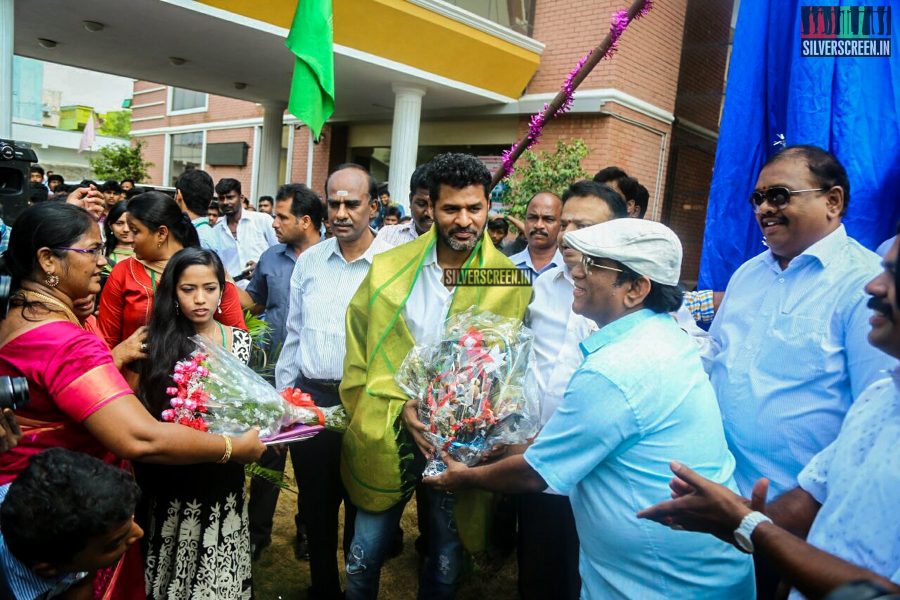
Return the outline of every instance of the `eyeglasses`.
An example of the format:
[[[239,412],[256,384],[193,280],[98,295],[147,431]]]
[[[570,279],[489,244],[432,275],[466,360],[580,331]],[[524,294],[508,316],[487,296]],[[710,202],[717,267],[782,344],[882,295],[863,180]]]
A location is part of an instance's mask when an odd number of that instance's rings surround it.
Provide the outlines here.
[[[86,248],[64,247],[55,247],[54,249],[58,250],[62,250],[71,251],[81,254],[92,254],[95,261],[102,255],[104,250],[102,246],[94,248]]]
[[[592,258],[585,254],[582,254],[581,261],[582,266],[587,274],[590,275],[590,267],[594,267],[621,273],[625,271],[621,269],[606,266],[596,263]]]
[[[790,201],[790,196],[807,192],[817,192],[826,190],[828,188],[823,188],[796,190],[792,190],[783,186],[775,186],[762,191],[755,191],[751,194],[750,201],[755,212],[759,214],[762,204],[766,201],[777,209],[781,209],[788,205]]]

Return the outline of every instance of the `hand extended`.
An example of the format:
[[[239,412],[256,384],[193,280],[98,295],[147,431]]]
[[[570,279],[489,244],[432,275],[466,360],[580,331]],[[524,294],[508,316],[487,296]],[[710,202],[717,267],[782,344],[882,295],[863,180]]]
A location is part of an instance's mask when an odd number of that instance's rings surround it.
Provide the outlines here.
[[[116,367],[120,370],[125,366],[135,361],[147,358],[146,348],[147,326],[142,326],[136,330],[133,334],[114,348],[111,353],[113,357]]]
[[[23,435],[14,413],[10,408],[5,408],[0,415],[0,453],[3,453],[17,446],[19,441]]]
[[[709,533],[728,543],[734,544],[734,533],[744,516],[753,511],[764,512],[769,481],[761,478],[754,486],[752,496],[750,501],[734,493],[724,486],[708,480],[682,464],[672,461],[670,467],[675,476],[669,483],[672,493],[672,500],[662,502],[637,513],[637,517],[651,520],[675,529],[681,529],[698,532]]]
[[[466,465],[453,459],[447,452],[442,451],[440,455],[447,468],[444,472],[436,476],[423,478],[423,483],[429,485],[442,492],[450,493],[463,488],[468,487],[465,483],[465,477],[469,469]]]
[[[407,430],[426,459],[431,458],[436,450],[430,442],[425,438],[424,433],[427,429],[426,425],[419,420],[417,413],[418,399],[411,399],[405,403],[401,416]]]
[[[67,196],[66,202],[83,208],[89,212],[95,220],[99,221],[103,214],[105,207],[105,202],[102,194],[95,186],[91,185],[90,187],[77,188]]]
[[[239,436],[232,438],[232,452],[231,461],[243,464],[248,464],[257,461],[265,451],[266,447],[259,439],[259,429],[254,427]]]

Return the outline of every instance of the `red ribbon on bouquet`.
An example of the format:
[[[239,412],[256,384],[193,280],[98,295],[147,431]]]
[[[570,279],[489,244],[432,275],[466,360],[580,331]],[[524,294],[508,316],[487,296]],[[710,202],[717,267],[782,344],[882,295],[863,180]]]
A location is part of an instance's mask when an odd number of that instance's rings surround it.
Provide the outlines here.
[[[325,426],[325,416],[321,408],[316,405],[312,399],[310,394],[305,392],[298,388],[289,388],[282,391],[282,396],[284,400],[293,405],[304,408],[307,408],[313,411],[317,417],[319,426]]]

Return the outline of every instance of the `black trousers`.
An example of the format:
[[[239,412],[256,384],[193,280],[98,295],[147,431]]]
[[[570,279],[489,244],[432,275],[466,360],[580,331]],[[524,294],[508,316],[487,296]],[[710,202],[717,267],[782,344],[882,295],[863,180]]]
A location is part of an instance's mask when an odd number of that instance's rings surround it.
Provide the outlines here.
[[[518,585],[520,598],[527,600],[543,600],[549,598],[564,600],[579,600],[581,584],[579,573],[579,543],[574,517],[568,497],[542,493],[519,494],[517,498],[518,536],[517,554],[518,560]]]
[[[270,544],[274,515],[281,490],[275,485],[259,478],[253,477],[250,484],[250,497],[248,509],[249,515],[250,541],[256,546],[266,546]],[[288,454],[290,452],[293,465],[299,464],[296,449],[303,442],[287,445],[286,451],[280,452],[270,446],[257,462],[263,467],[280,472],[284,471]],[[295,524],[299,534],[302,524],[300,516],[300,503],[298,495],[297,502],[297,512],[295,516]]]
[[[306,530],[311,577],[310,598],[317,600],[342,597],[339,574],[340,569],[337,556],[339,511],[342,501],[345,509],[344,532],[342,543],[345,555],[349,553],[355,522],[355,509],[350,502],[340,476],[340,462],[342,435],[331,431],[323,431],[312,438],[293,444],[290,450],[299,490],[299,511]],[[323,407],[339,405],[338,382],[326,382],[308,379],[301,375],[296,384],[302,390],[309,393],[316,404]]]

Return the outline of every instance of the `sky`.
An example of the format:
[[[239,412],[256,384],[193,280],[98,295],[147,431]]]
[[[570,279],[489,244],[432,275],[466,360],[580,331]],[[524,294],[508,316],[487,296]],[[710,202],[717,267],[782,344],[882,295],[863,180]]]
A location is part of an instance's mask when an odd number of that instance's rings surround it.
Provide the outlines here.
[[[91,106],[99,113],[121,109],[123,100],[132,97],[132,89],[133,79],[106,74],[48,62],[44,62],[44,73],[43,88],[50,90],[57,90],[62,91],[61,106],[77,104]]]

